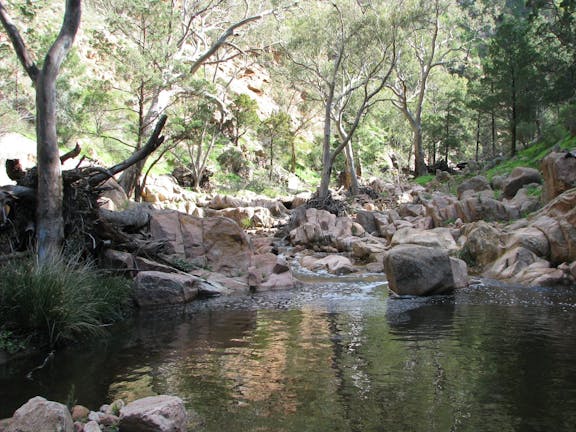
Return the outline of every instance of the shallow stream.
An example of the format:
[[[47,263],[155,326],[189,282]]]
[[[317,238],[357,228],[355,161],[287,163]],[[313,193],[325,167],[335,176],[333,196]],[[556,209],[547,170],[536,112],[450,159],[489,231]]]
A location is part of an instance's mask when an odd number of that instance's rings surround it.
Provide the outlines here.
[[[451,297],[416,299],[392,299],[381,276],[357,278],[301,275],[309,283],[297,291],[264,293],[240,298],[220,298],[195,302],[187,307],[142,315],[135,321],[116,327],[105,342],[57,352],[45,368],[25,376],[44,359],[44,355],[0,365],[0,418],[6,417],[29,398],[36,395],[67,403],[79,403],[94,409],[117,398],[130,399],[156,394],[176,394],[200,415],[202,431],[415,431],[419,432],[446,431],[576,431],[576,291],[514,287],[486,281],[479,282]]]

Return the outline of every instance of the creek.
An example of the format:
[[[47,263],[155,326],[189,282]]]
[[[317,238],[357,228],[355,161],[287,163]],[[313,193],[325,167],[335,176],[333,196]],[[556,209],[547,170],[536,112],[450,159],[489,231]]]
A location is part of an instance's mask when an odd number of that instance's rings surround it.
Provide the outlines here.
[[[262,293],[244,297],[220,298],[197,301],[186,307],[141,314],[134,320],[115,327],[105,341],[58,351],[47,366],[27,377],[28,372],[43,361],[45,354],[0,365],[0,418],[6,417],[35,394],[66,403],[80,403],[93,409],[119,398],[127,400],[155,394],[176,394],[200,415],[202,431],[415,431],[420,432],[445,431],[573,431],[576,427],[576,293],[571,290],[517,287],[481,280],[451,296],[424,298],[392,298],[381,276],[352,277],[300,274],[307,283],[299,290]]]

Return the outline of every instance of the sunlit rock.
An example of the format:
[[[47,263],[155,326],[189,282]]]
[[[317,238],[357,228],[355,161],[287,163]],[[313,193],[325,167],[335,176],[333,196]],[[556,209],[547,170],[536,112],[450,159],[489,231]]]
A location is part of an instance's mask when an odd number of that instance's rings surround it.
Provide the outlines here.
[[[72,417],[68,409],[65,405],[55,402],[49,401],[42,397],[38,396],[31,399],[15,412],[11,422],[5,432],[37,432],[41,431],[68,432],[73,432],[73,422]]]
[[[143,398],[130,403],[121,409],[119,427],[122,432],[183,432],[187,431],[188,416],[183,402],[179,397],[162,395]]]

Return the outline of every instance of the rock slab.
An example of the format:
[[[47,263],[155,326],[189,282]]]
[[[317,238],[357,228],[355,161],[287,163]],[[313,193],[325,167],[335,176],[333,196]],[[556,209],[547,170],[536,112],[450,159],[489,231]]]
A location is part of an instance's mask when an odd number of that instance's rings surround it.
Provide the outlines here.
[[[183,432],[187,431],[188,416],[182,399],[174,396],[161,395],[144,398],[137,400],[123,407],[120,412],[120,418],[119,429],[123,432]]]

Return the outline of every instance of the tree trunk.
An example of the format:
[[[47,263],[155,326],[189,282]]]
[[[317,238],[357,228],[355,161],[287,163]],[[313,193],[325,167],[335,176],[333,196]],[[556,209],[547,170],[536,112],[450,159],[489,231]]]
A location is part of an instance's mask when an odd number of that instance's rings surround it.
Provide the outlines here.
[[[352,196],[358,195],[359,187],[355,162],[352,146],[349,139],[345,149],[347,161],[347,168],[349,171],[351,182],[350,192]]]
[[[52,255],[60,252],[64,236],[64,225],[62,213],[62,203],[63,191],[61,165],[56,128],[56,79],[59,73],[61,65],[71,48],[81,20],[81,0],[67,0],[64,18],[59,34],[46,55],[42,69],[38,69],[18,31],[9,18],[2,3],[0,3],[0,19],[10,38],[21,63],[33,82],[36,92],[36,120],[38,175],[37,204],[36,213],[36,234],[38,259],[40,263],[44,262]]]
[[[421,123],[416,123],[413,129],[414,138],[413,136],[414,144],[415,170],[415,177],[426,175],[427,173],[427,167],[425,162],[423,150],[422,145],[422,132]]]

